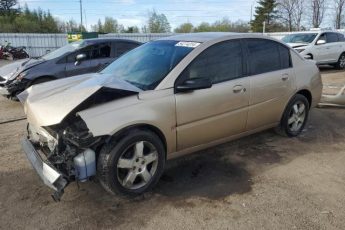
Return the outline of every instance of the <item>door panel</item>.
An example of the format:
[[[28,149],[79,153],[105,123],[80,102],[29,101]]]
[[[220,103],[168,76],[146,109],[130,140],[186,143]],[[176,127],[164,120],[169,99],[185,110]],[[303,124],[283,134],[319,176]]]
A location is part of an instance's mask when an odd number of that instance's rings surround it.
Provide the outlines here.
[[[246,41],[249,60],[248,66],[250,75],[249,79],[250,83],[250,96],[248,118],[246,130],[251,130],[266,126],[280,121],[284,109],[295,88],[295,78],[290,55],[290,49],[276,42],[262,39],[249,39]]]
[[[250,130],[262,127],[271,124],[275,122],[279,122],[286,105],[294,90],[294,72],[292,68],[289,69],[281,70],[253,76],[249,77],[251,89],[249,110],[248,117],[247,130]]]
[[[338,58],[340,55],[338,39],[338,35],[334,33],[327,33],[325,34],[320,36],[319,40],[322,39],[322,40],[326,40],[327,43],[322,45],[316,45],[317,55],[315,59],[318,63],[329,63],[336,62]]]
[[[176,93],[177,140],[177,147],[178,151],[188,148],[204,144],[243,132],[245,129],[249,100],[249,80],[244,77],[244,58],[242,44],[241,40],[228,40],[230,41],[221,42],[209,47],[196,57],[191,63],[183,72],[175,84],[180,85],[186,80],[197,78],[207,79],[213,83],[212,87],[208,89],[197,90],[187,93]]]
[[[177,132],[177,146],[178,150],[182,150],[186,148],[208,143],[219,139],[244,132],[247,118],[249,98],[249,80],[245,78],[238,79],[213,85],[210,89],[199,90],[189,93],[180,93],[176,94]],[[237,86],[242,86],[243,90],[239,90]]]
[[[65,66],[66,71],[65,73],[66,77],[67,77],[84,74],[91,72],[90,65],[90,60],[83,60],[79,65],[75,65],[75,63],[66,63],[66,68]]]

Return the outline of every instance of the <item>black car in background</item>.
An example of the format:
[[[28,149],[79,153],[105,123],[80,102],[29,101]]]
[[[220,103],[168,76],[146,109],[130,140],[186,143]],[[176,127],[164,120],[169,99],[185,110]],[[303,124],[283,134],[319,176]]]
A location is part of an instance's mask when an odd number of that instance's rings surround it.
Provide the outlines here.
[[[0,94],[9,98],[16,99],[16,96],[27,88],[33,85],[49,81],[88,73],[97,72],[101,70],[125,53],[141,45],[141,43],[132,40],[116,39],[88,39],[72,43],[51,52],[39,58],[33,58],[17,61],[0,68]]]

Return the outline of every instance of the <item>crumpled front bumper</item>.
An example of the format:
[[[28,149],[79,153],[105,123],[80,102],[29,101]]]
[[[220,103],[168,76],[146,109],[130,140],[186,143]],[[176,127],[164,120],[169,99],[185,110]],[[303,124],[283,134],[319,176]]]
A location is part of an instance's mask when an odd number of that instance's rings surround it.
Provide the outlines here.
[[[13,81],[9,83],[3,83],[5,82],[0,83],[0,95],[7,97],[14,96],[19,93],[25,90],[26,88],[29,84],[29,80],[24,79],[20,81]]]
[[[11,94],[6,87],[4,87],[0,86],[0,95],[7,96],[9,96]]]
[[[24,151],[28,159],[32,165],[36,172],[42,180],[48,187],[52,188],[55,192],[52,196],[55,201],[59,201],[64,191],[64,189],[68,184],[68,182],[59,171],[44,161],[38,152],[28,138],[24,137],[21,142],[22,148]]]

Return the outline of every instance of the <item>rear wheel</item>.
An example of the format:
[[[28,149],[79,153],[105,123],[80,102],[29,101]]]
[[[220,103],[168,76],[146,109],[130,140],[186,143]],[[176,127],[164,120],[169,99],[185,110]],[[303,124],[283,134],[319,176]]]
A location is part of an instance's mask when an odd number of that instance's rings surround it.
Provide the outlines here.
[[[290,101],[287,106],[285,110],[279,126],[277,128],[277,132],[282,135],[290,137],[295,137],[299,135],[301,133],[305,126],[307,122],[309,114],[309,108],[310,106],[308,101],[306,97],[300,94],[296,94]]]
[[[339,59],[336,65],[335,64],[335,68],[340,70],[345,69],[345,53],[343,53],[339,58]]]
[[[119,141],[114,141],[102,149],[98,159],[97,172],[102,186],[109,192],[113,194],[130,195],[139,195],[148,191],[154,187],[163,173],[165,164],[165,149],[159,137],[152,132],[144,130],[136,130],[129,133]]]

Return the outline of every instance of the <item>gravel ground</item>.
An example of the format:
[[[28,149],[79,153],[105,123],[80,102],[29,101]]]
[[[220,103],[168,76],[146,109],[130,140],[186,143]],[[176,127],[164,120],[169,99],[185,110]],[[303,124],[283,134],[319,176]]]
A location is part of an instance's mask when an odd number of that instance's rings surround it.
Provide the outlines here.
[[[345,229],[345,183],[345,141],[345,109],[324,108],[312,110],[310,120],[305,131],[299,138],[288,139],[278,136],[273,131],[267,131],[169,162],[166,172],[153,192],[133,200],[108,195],[96,182],[89,182],[78,185],[72,183],[66,190],[62,202],[54,203],[50,197],[51,191],[45,187],[35,174],[20,148],[19,141],[25,130],[25,121],[22,121],[0,125],[0,229],[161,229],[314,229]],[[0,121],[23,116],[22,108],[19,103],[0,98]],[[324,84],[345,84],[345,73],[324,68],[322,72]]]

